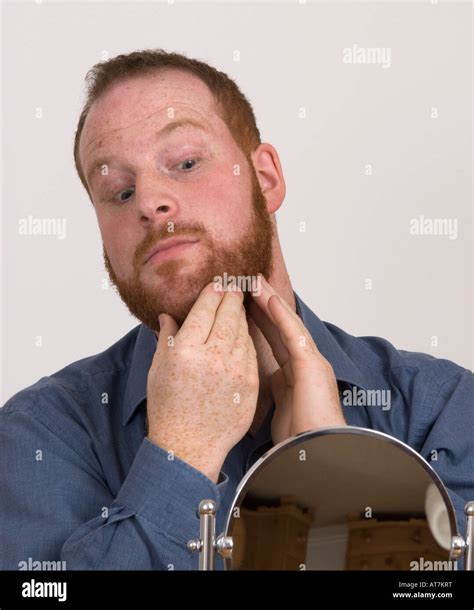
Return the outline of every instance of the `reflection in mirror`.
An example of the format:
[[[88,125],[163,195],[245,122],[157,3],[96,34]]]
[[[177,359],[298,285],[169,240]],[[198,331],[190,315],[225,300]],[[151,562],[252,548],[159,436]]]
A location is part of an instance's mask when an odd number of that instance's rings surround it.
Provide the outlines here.
[[[422,458],[407,446],[385,435],[360,428],[349,427],[303,434],[275,448],[249,472],[242,482],[229,516],[226,534],[234,538],[233,558],[225,561],[227,569],[274,570],[375,570],[456,569],[456,563],[449,561],[450,540],[456,529],[453,510],[447,493],[434,472]]]

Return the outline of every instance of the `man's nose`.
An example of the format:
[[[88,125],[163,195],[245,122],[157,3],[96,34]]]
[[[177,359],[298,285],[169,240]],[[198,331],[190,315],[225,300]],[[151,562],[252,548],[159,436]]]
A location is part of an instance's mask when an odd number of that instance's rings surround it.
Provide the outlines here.
[[[140,217],[141,222],[149,224],[154,222],[159,219],[161,223],[167,215],[174,218],[178,215],[179,209],[179,201],[170,179],[165,176],[156,175],[152,176],[144,176],[136,181],[135,199],[137,211]]]

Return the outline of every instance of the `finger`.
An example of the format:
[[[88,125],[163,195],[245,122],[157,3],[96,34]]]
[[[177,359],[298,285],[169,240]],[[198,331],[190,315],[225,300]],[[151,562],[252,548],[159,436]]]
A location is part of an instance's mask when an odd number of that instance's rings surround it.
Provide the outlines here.
[[[283,304],[279,296],[273,295],[268,302],[268,308],[278,330],[280,334],[282,341],[289,353],[291,360],[296,363],[307,359],[309,355],[320,355],[311,337],[306,330],[300,319],[297,321],[291,316]]]
[[[246,348],[247,350],[247,370],[246,372],[248,381],[256,384],[256,389],[257,393],[260,385],[259,373],[257,355],[256,349],[252,338],[249,333],[247,336]]]
[[[238,331],[232,349],[232,353],[239,353],[240,356],[242,352],[247,352],[248,345],[249,329],[244,306],[242,304],[239,316],[238,327]]]
[[[260,329],[271,348],[274,356],[280,366],[284,366],[284,364],[289,358],[289,353],[282,340],[278,328],[266,312],[258,307],[255,303],[251,302],[249,306],[249,312],[253,320],[259,329]]]
[[[261,287],[259,294],[255,293],[252,293],[255,302],[264,310],[268,311],[268,306],[267,308],[269,298],[274,295],[279,296],[285,308],[288,312],[296,321],[300,319],[298,315],[290,306],[267,281],[262,275],[260,275],[261,281],[260,287]]]
[[[242,311],[239,325],[239,329],[231,356],[240,367],[244,362],[245,366],[245,377],[247,385],[247,391],[255,392],[258,396],[259,382],[259,375],[256,349],[249,331],[245,308],[242,305]]]
[[[162,313],[159,317],[160,327],[158,338],[158,344],[157,348],[167,347],[169,342],[169,338],[174,338],[179,329],[177,324],[173,317],[166,313]]]
[[[213,326],[217,310],[224,297],[224,293],[220,291],[216,291],[214,283],[212,282],[204,287],[184,321],[176,337],[177,341],[186,343],[190,345],[201,345],[206,342]]]
[[[232,356],[239,358],[246,357],[247,363],[247,375],[258,377],[258,366],[256,349],[249,331],[249,328],[245,309],[243,306],[239,325],[239,329],[232,352]]]
[[[320,353],[311,335],[304,325],[301,319],[293,309],[289,305],[261,275],[261,290],[260,294],[253,297],[255,301],[258,305],[275,324],[272,312],[269,308],[269,301],[272,296],[278,296],[289,317],[294,321],[295,327],[300,329],[300,335],[305,337],[307,342],[312,348],[315,353]]]
[[[260,282],[260,290],[251,293],[255,302],[264,310],[268,313],[267,309],[267,305],[269,298],[273,295],[278,295],[277,291],[268,283],[264,276],[260,274],[259,276]],[[287,309],[292,312],[296,317],[297,315],[286,302],[282,299]]]
[[[207,346],[218,346],[228,352],[232,351],[235,342],[239,331],[240,316],[242,312],[244,295],[240,289],[236,288],[225,292],[224,296],[217,310],[213,324],[206,342]]]
[[[247,346],[248,364],[252,366],[255,365],[258,375],[258,369],[257,354],[256,350],[255,345],[252,338],[249,333],[247,340]]]

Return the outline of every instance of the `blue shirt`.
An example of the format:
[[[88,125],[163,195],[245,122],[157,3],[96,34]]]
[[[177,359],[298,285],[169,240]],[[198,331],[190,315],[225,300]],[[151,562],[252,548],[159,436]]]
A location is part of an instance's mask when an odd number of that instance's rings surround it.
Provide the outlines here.
[[[66,569],[198,569],[198,554],[187,551],[187,541],[199,535],[197,508],[201,499],[212,498],[219,504],[216,533],[221,533],[237,486],[248,469],[272,445],[270,428],[273,406],[254,439],[247,433],[227,456],[217,484],[179,458],[169,459],[169,453],[146,438],[146,381],[156,345],[156,335],[144,325],[139,325],[106,351],[74,363],[14,395],[0,411],[0,568],[16,570],[33,562],[64,561]],[[430,462],[449,490],[456,512],[460,531],[464,531],[464,503],[474,497],[474,381],[472,372],[444,359],[436,359],[426,354],[397,350],[388,341],[377,337],[353,337],[330,323],[323,323],[295,294],[298,313],[322,354],[332,364],[341,394],[341,401],[347,424],[379,430],[405,441]],[[391,408],[345,405],[342,396],[351,388],[391,390]]]

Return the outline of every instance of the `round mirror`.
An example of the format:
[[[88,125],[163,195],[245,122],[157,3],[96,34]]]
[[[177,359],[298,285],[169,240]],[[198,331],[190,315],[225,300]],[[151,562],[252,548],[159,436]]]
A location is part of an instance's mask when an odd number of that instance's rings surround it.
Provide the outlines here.
[[[388,435],[367,429],[347,426],[304,433],[273,447],[250,469],[240,484],[227,518],[225,534],[233,539],[232,558],[224,560],[226,569],[241,570],[384,570],[455,569],[454,562],[449,561],[452,536],[458,535],[454,509],[446,489],[436,473],[424,459],[407,445]],[[431,568],[429,562],[447,562]]]

